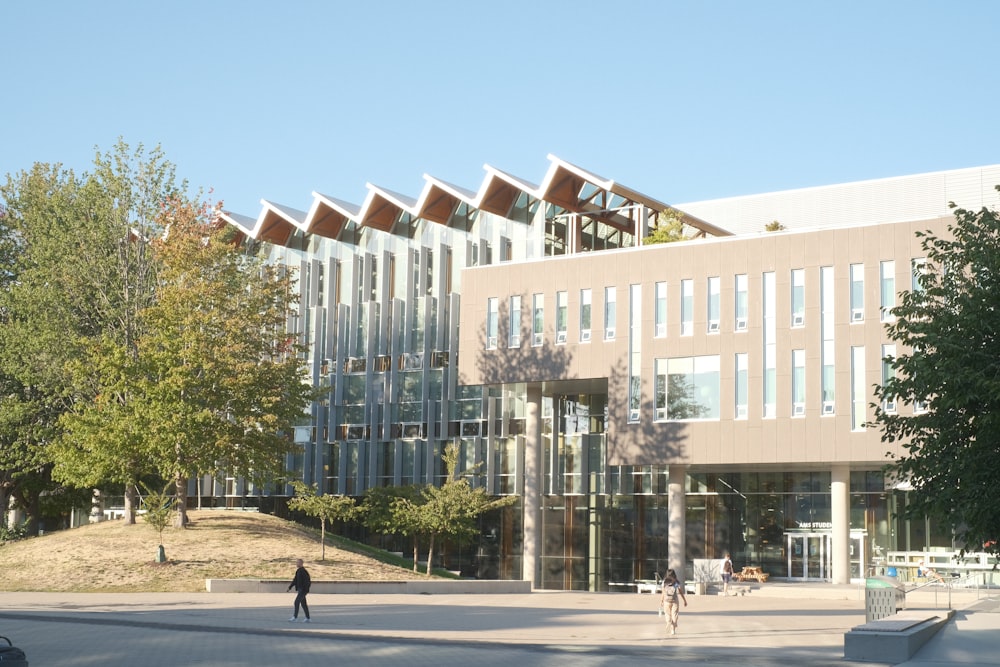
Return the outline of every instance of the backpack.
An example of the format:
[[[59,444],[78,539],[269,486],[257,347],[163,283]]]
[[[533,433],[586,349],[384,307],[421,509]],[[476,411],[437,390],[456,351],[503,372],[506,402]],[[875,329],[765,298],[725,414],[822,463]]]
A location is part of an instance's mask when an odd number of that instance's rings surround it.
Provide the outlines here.
[[[13,646],[9,638],[0,636],[0,639],[7,641],[7,646],[0,644],[0,666],[5,667],[27,667],[28,663],[25,653],[20,649]]]
[[[676,603],[678,596],[679,583],[675,581],[672,583],[664,583],[663,594],[665,602],[672,602]]]

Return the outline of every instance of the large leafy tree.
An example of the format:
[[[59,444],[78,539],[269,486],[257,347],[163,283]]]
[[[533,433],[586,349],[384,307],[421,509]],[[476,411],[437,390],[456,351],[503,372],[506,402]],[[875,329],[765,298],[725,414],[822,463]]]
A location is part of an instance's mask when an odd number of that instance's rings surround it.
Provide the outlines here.
[[[1000,531],[1000,514],[997,510],[997,491],[1000,486],[1000,456],[1000,217],[996,211],[984,208],[978,211],[956,209],[946,234],[919,233],[927,262],[917,268],[918,288],[902,293],[899,305],[892,310],[896,320],[887,326],[889,337],[901,344],[901,352],[889,361],[896,374],[875,390],[880,400],[923,406],[924,410],[886,413],[883,402],[876,403],[874,423],[882,429],[883,442],[900,443],[904,452],[890,464],[890,472],[913,487],[905,514],[911,518],[931,517],[952,525],[964,550],[996,552]]]
[[[289,434],[295,424],[301,422],[313,392],[303,372],[304,349],[284,331],[291,310],[295,305],[292,276],[240,252],[230,241],[230,230],[214,222],[214,209],[176,197],[163,203],[159,219],[164,235],[148,240],[155,260],[156,278],[152,304],[138,312],[139,337],[129,345],[106,339],[92,349],[91,364],[99,372],[97,400],[82,405],[63,421],[68,435],[63,440],[64,460],[78,468],[86,463],[149,466],[160,476],[174,481],[179,526],[185,525],[188,480],[207,474],[242,476],[260,484],[284,472],[285,456],[295,449]],[[111,424],[112,438],[102,436],[100,424]],[[134,452],[134,458],[122,456],[122,451]]]
[[[61,433],[59,418],[77,404],[92,401],[95,395],[87,358],[94,342],[105,338],[127,346],[137,340],[137,312],[150,303],[154,273],[144,240],[153,237],[160,202],[183,187],[176,184],[172,166],[157,148],[147,155],[141,145],[134,151],[120,140],[111,152],[95,155],[94,172],[80,176],[57,165],[35,164],[30,170],[8,176],[0,191],[7,208],[0,224],[0,382],[4,385],[4,416],[0,423],[0,443],[4,445],[3,477],[31,518],[38,494],[53,491],[51,447]],[[74,481],[95,485],[115,481],[125,482],[127,506],[134,500],[134,483],[103,477],[100,468],[87,471],[90,479]]]

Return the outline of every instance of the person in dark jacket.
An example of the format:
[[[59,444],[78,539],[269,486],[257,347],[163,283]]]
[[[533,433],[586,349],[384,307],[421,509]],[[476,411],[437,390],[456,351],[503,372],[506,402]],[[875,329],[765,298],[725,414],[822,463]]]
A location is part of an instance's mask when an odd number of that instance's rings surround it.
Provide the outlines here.
[[[305,617],[303,622],[310,623],[311,619],[306,597],[309,592],[311,584],[311,578],[309,573],[304,566],[303,559],[297,559],[297,568],[294,577],[287,590],[294,588],[297,592],[294,602],[294,607],[293,616],[288,620],[294,622],[298,621],[298,617],[300,605]]]

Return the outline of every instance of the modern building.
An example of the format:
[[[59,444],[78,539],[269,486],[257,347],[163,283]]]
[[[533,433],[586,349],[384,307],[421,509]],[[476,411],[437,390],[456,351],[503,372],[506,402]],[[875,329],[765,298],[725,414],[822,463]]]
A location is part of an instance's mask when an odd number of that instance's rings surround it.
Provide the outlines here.
[[[891,449],[867,423],[873,415],[874,387],[891,371],[882,359],[896,352],[884,329],[900,291],[912,289],[923,258],[917,230],[944,232],[952,218],[949,201],[969,209],[997,205],[1000,165],[671,206],[551,156],[542,184],[534,184],[488,166],[477,191],[428,177],[417,199],[371,185],[361,206],[315,192],[308,212],[264,202],[257,218],[224,214],[268,260],[298,269],[302,304],[288,327],[311,344],[312,379],[332,389],[294,436],[304,449],[289,465],[326,492],[359,496],[369,487],[442,481],[442,448],[454,442],[473,483],[497,495],[517,495],[520,503],[484,520],[480,543],[447,551],[451,567],[481,577],[522,578],[548,589],[612,590],[671,568],[689,574],[695,562],[731,552],[737,565],[757,565],[772,576],[843,583],[862,577],[891,553],[953,548],[950,527],[898,518],[907,495],[881,473]],[[681,219],[688,241],[644,246],[649,231],[670,216]],[[234,478],[221,489],[230,498],[256,493]],[[915,411],[923,405],[884,405],[885,410]]]

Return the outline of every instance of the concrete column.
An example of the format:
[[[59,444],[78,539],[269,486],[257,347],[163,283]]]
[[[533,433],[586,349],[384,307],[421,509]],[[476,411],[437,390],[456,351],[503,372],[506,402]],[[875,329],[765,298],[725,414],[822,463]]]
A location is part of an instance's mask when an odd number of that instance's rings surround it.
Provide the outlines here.
[[[685,561],[686,543],[685,539],[686,525],[685,481],[687,466],[681,465],[669,465],[668,501],[668,567],[676,572],[679,580],[684,581],[686,577],[685,568]]]
[[[529,385],[527,389],[527,398],[525,426],[525,439],[523,491],[523,542],[522,579],[532,582],[533,588],[538,588],[542,585],[540,580],[542,544],[542,515],[541,506],[543,486],[542,481],[542,429],[541,410],[542,394],[540,386]]]
[[[849,500],[850,470],[848,465],[835,465],[832,469],[831,500],[832,544],[832,584],[848,584],[850,580],[850,523]]]

